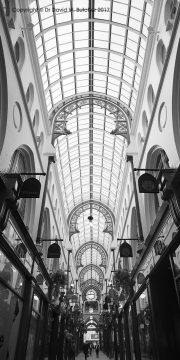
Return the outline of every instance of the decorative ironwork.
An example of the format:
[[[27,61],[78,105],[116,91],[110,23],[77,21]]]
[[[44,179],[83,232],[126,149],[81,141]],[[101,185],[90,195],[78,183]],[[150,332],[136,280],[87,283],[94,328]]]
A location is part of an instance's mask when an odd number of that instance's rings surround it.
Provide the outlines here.
[[[93,279],[89,279],[87,280],[81,284],[81,289],[82,293],[86,288],[87,290],[87,287],[91,286],[91,288],[96,290],[96,288],[102,290],[103,286],[103,284],[100,284],[97,280]]]
[[[100,212],[104,215],[106,221],[105,226],[106,226],[104,232],[106,232],[110,234],[112,237],[113,233],[113,222],[115,222],[115,219],[113,214],[110,209],[109,209],[104,205],[96,201],[88,201],[82,203],[76,207],[75,208],[69,215],[67,220],[69,225],[69,233],[70,237],[76,233],[80,232],[77,230],[76,226],[78,218],[83,212],[90,209],[91,208],[96,210]]]
[[[106,251],[102,245],[98,243],[90,241],[84,244],[80,247],[76,253],[75,258],[77,269],[83,266],[81,262],[82,256],[84,253],[86,251],[91,248],[96,250],[100,253],[102,262],[100,266],[104,267],[106,270],[106,267],[108,255]]]
[[[79,276],[80,287],[82,287],[82,285],[84,281],[84,277],[87,272],[88,271],[92,269],[93,270],[99,275],[99,283],[102,284],[103,284],[104,276],[103,271],[97,266],[93,264],[91,264],[86,266],[80,271]]]
[[[60,121],[58,117],[58,121],[55,123],[54,132],[54,136],[57,137],[61,135],[70,135],[71,133],[72,132],[67,129],[67,121]]]
[[[71,133],[66,129],[66,125],[68,116],[72,114],[72,112],[79,108],[89,105],[89,101],[91,101],[91,104],[95,106],[99,106],[100,108],[104,108],[108,111],[114,116],[116,124],[116,129],[110,133],[123,136],[129,143],[129,132],[130,124],[132,120],[130,113],[126,108],[120,101],[116,102],[106,96],[102,95],[103,96],[91,95],[80,96],[77,96],[70,100],[62,104],[55,109],[52,114],[50,120],[53,124],[52,141],[53,145],[56,138],[62,135],[65,135]]]
[[[82,300],[84,301],[86,300],[86,296],[88,292],[88,291],[93,289],[96,293],[97,300],[100,301],[101,297],[101,291],[100,287],[98,287],[94,285],[89,284],[86,289],[85,287],[84,290],[82,292]]]

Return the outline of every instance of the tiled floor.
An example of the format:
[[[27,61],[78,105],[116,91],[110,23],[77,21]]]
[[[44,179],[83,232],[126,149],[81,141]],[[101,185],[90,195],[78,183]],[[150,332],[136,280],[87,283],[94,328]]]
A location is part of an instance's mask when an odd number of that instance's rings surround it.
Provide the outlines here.
[[[97,359],[95,350],[93,350],[91,355],[88,356],[87,360],[109,360],[109,359],[104,353],[100,351],[99,353],[99,357]],[[83,352],[81,352],[76,358],[76,360],[85,360],[85,357]]]

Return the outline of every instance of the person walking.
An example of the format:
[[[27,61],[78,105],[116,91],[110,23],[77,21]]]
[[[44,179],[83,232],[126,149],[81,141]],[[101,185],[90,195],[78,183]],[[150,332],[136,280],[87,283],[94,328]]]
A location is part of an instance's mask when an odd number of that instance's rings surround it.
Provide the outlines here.
[[[96,350],[96,357],[99,358],[99,345],[97,344],[96,348],[95,352]]]
[[[83,346],[83,351],[85,356],[85,360],[87,360],[89,347],[88,343],[84,343]]]

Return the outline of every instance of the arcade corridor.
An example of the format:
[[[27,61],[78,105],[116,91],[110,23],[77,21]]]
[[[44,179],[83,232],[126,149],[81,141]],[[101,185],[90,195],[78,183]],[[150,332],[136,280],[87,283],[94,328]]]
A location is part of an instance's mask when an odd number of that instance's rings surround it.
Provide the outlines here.
[[[0,0],[0,360],[84,360],[83,349],[90,345],[100,349],[99,359],[130,360],[175,360],[180,358],[180,141],[180,7],[179,0]],[[92,360],[97,357],[94,349],[87,359]]]

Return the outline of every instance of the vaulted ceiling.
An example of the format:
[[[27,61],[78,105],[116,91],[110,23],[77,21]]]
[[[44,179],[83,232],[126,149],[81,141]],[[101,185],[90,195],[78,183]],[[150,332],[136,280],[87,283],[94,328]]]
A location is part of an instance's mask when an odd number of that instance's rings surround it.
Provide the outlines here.
[[[93,243],[82,251],[81,264],[87,271],[82,273],[82,267],[76,267],[79,275],[81,271],[80,282],[83,289],[91,287],[95,289],[101,273],[105,276],[106,268],[100,266],[102,262],[102,252],[92,244],[97,243],[109,254],[112,240],[114,222],[116,218],[120,201],[120,195],[125,163],[126,148],[129,141],[129,134],[135,108],[145,52],[153,1],[149,0],[43,0],[30,1],[31,19],[34,25],[33,29],[46,101],[50,124],[52,128],[52,142],[56,148],[57,164],[66,217],[73,230],[70,235],[74,256],[85,243]],[[107,212],[112,223],[112,231],[107,231]],[[78,210],[75,221],[71,223],[74,208]],[[92,224],[87,218],[90,214],[93,218]],[[40,11],[32,11],[39,7]]]

